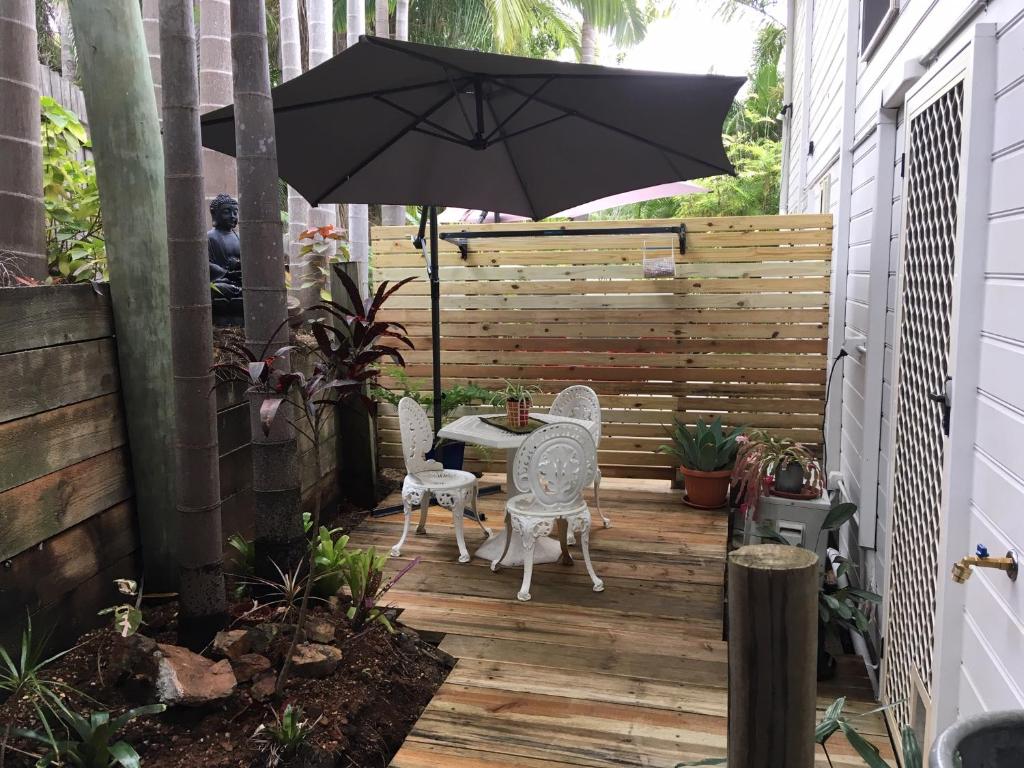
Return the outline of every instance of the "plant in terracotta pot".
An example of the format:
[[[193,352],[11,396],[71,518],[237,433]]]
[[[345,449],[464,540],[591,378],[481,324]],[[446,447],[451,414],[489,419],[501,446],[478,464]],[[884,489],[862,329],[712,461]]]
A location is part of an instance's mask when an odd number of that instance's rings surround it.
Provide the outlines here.
[[[497,405],[504,404],[508,425],[514,427],[527,427],[530,411],[532,404],[532,396],[540,391],[539,387],[531,385],[525,385],[505,379],[506,387],[502,390],[495,393],[492,400],[492,404]]]
[[[701,418],[697,419],[695,426],[691,428],[676,420],[674,428],[670,433],[672,443],[659,447],[659,452],[671,454],[680,459],[680,470],[684,478],[687,500],[691,505],[706,508],[720,508],[727,503],[730,478],[738,450],[745,437],[743,427],[724,429],[720,417],[716,417],[709,425]]]
[[[817,498],[824,490],[824,476],[817,461],[805,446],[786,438],[779,438],[755,431],[740,447],[732,474],[732,479],[738,489],[739,506],[750,514],[754,514],[761,496],[773,491],[794,495],[804,493],[809,498]]]

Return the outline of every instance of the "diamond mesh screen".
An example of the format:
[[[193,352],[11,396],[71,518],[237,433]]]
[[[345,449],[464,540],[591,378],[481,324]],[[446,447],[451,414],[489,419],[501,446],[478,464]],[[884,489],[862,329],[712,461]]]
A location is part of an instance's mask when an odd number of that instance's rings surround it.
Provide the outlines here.
[[[963,95],[959,83],[911,121],[907,162],[907,210],[903,271],[895,450],[890,595],[886,637],[886,671],[882,698],[889,703],[913,699],[912,670],[916,668],[929,693],[931,686],[943,453],[942,408],[927,396],[942,391],[947,373],[950,332]],[[900,703],[893,713],[897,722],[910,723],[910,707]]]

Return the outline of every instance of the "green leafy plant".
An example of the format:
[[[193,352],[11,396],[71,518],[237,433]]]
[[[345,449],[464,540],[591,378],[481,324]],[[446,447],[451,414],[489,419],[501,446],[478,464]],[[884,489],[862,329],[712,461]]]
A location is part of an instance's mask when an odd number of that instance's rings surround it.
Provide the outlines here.
[[[420,558],[415,558],[388,582],[384,583],[384,569],[388,561],[387,555],[377,554],[375,548],[371,547],[367,550],[358,550],[352,553],[345,574],[352,602],[346,614],[354,629],[358,630],[370,623],[377,622],[386,627],[389,632],[394,632],[394,628],[384,610],[379,605],[381,598],[393,587],[395,583],[418,563]]]
[[[43,149],[43,192],[46,215],[46,245],[51,275],[69,282],[107,280],[107,267],[101,207],[94,165],[92,159],[83,159],[91,145],[84,127],[76,116],[49,97],[41,97],[41,137]]]
[[[303,572],[304,564],[299,562],[294,571],[284,573],[278,565],[272,562],[274,567],[278,574],[278,579],[267,579],[253,575],[244,579],[243,583],[247,589],[257,589],[264,595],[257,607],[273,606],[279,614],[279,621],[287,622],[290,618],[297,605],[301,603],[308,579]]]
[[[123,637],[127,637],[135,633],[144,622],[141,607],[142,595],[137,583],[133,580],[127,579],[115,579],[114,582],[120,593],[126,596],[136,598],[134,603],[123,603],[100,610],[97,615],[113,614],[113,628]]]
[[[527,401],[532,401],[533,395],[541,392],[540,388],[535,385],[525,385],[519,382],[509,380],[505,379],[505,388],[491,395],[491,404],[499,406],[503,405],[508,401],[522,402]]]
[[[851,720],[884,711],[893,705],[885,705],[860,715],[845,717],[842,713],[846,703],[845,697],[836,700],[829,706],[815,730],[815,741],[822,746],[830,765],[833,765],[827,749],[827,742],[837,731],[841,731],[849,743],[869,768],[889,768],[889,764],[881,757],[877,748],[858,733]],[[908,725],[901,728],[903,760],[902,764],[903,768],[922,768],[923,762],[921,749],[915,732]]]
[[[737,455],[732,477],[733,484],[738,484],[740,491],[740,508],[751,514],[755,513],[760,498],[768,492],[773,474],[795,462],[803,467],[805,485],[824,493],[824,475],[816,460],[806,447],[787,438],[778,438],[757,430],[740,440],[741,444]]]
[[[740,445],[740,439],[744,434],[744,427],[729,429],[722,428],[721,416],[717,416],[710,424],[706,424],[702,418],[698,417],[694,428],[689,428],[677,419],[670,435],[672,443],[658,447],[658,452],[674,455],[679,459],[682,466],[687,469],[708,472],[718,471],[732,468]]]
[[[428,412],[432,412],[433,402],[432,392],[424,391],[425,384],[414,380],[402,369],[397,367],[384,370],[387,375],[395,380],[396,386],[389,388],[378,386],[372,387],[372,395],[378,399],[396,406],[405,397],[410,397]],[[471,383],[456,385],[442,391],[441,409],[443,418],[450,416],[460,407],[477,403],[491,403],[494,395],[491,391]]]
[[[19,651],[16,659],[4,648],[0,646],[0,700],[24,701],[31,707],[46,735],[48,744],[52,745],[56,743],[53,733],[52,718],[59,718],[64,709],[62,693],[78,693],[75,689],[48,676],[44,670],[51,664],[74,649],[69,649],[47,657],[43,654],[49,637],[35,638],[31,617],[26,613],[26,625],[22,632]]]
[[[341,533],[341,529],[330,530],[321,525],[314,546],[314,576],[313,591],[318,597],[327,598],[336,594],[345,583],[345,572],[348,567],[351,552],[347,547],[350,537]]]
[[[308,229],[299,234],[299,240],[302,244],[299,253],[309,267],[305,273],[290,278],[299,281],[298,286],[301,289],[317,286],[321,299],[327,302],[330,298],[328,287],[330,271],[333,264],[349,261],[349,248],[342,235],[332,224]]]
[[[134,748],[125,741],[109,742],[129,722],[141,716],[161,713],[167,708],[165,704],[153,704],[132,709],[113,719],[108,712],[93,712],[86,718],[65,708],[61,719],[76,738],[54,741],[49,734],[44,735],[32,730],[15,729],[15,734],[45,744],[52,749],[37,762],[36,766],[71,765],[80,768],[109,768],[116,765],[125,768],[139,768],[141,760]]]
[[[267,765],[275,766],[296,756],[301,747],[307,743],[310,735],[320,719],[319,717],[311,722],[305,717],[303,709],[299,706],[288,704],[280,716],[275,710],[273,724],[261,724],[254,732],[253,737],[267,754]]]

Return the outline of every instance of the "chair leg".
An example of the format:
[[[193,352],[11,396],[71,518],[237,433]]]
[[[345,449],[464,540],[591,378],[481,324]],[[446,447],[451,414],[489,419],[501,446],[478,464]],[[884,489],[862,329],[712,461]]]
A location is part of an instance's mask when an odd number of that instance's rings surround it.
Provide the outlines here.
[[[604,528],[608,528],[612,527],[611,520],[606,516],[605,516],[601,510],[599,492],[602,477],[598,470],[595,477],[594,488],[595,504],[599,515],[602,519]]]
[[[419,523],[416,531],[417,535],[424,535],[427,533],[426,528],[426,524],[431,498],[430,494],[424,490],[420,505],[421,510]]]
[[[491,529],[485,526],[481,520],[478,505],[478,489],[474,486],[472,493],[472,509],[475,521],[485,535],[486,539],[490,539],[492,535]]]
[[[391,557],[399,557],[401,553],[401,547],[404,546],[409,531],[412,513],[412,504],[407,500],[403,500],[404,521],[402,534],[399,541],[391,548]]]
[[[464,513],[464,506],[463,502],[459,501],[452,506],[453,523],[457,543],[460,555],[458,559],[460,563],[468,563],[471,559],[466,546],[465,541],[463,521]]]
[[[505,542],[503,550],[500,556],[490,564],[492,572],[497,572],[502,562],[508,551],[513,533],[510,515],[506,512],[504,521],[505,527]]]
[[[523,580],[520,590],[517,595],[517,599],[524,602],[530,600],[531,596],[529,591],[531,586],[533,565],[536,537],[533,530],[529,530],[523,537],[524,556],[523,571]]]
[[[558,532],[562,555],[560,562],[564,565],[569,566],[573,565],[573,559],[569,550],[567,541],[569,525],[567,520],[559,517],[556,521]]]
[[[604,591],[604,586],[603,582],[597,575],[593,567],[590,555],[589,548],[590,520],[586,520],[581,531],[581,547],[586,567],[593,583],[593,589],[596,593]]]

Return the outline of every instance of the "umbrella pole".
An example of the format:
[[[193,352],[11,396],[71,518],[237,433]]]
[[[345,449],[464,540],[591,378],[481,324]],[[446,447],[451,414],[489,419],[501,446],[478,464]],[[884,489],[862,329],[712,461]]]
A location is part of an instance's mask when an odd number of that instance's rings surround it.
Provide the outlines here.
[[[442,398],[441,375],[439,271],[438,265],[439,237],[437,215],[437,210],[436,206],[429,206],[430,243],[430,270],[429,275],[430,283],[431,305],[432,361],[433,383],[433,420],[435,436],[440,429],[442,422]]]

